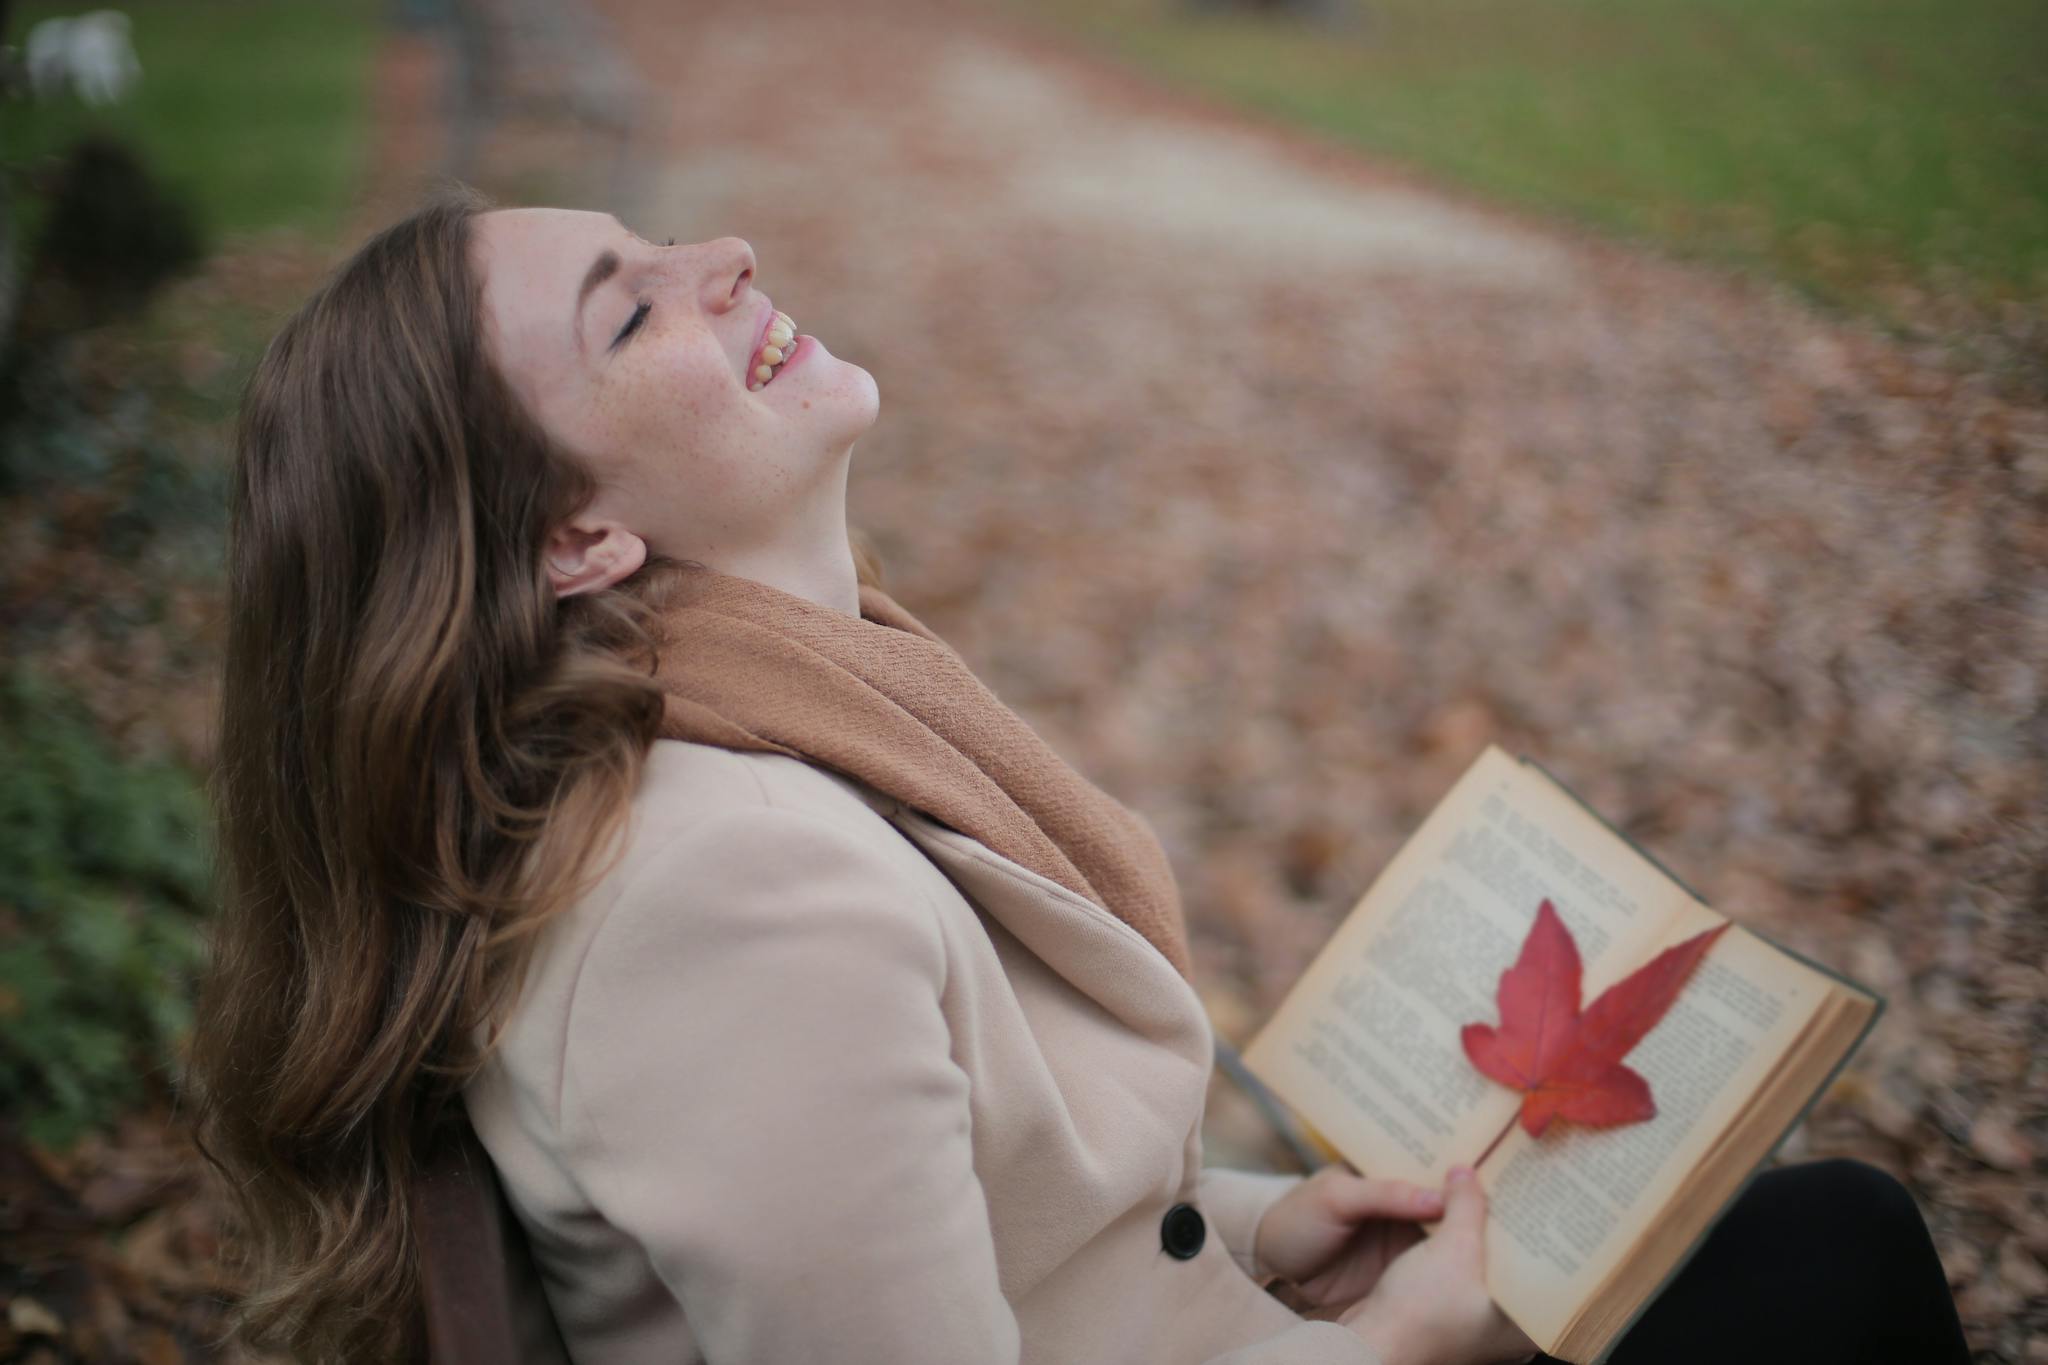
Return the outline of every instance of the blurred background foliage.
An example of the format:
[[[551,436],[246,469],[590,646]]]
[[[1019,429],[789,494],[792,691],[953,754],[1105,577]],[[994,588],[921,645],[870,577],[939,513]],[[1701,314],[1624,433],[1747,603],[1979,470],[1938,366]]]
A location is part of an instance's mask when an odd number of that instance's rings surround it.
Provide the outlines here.
[[[28,1139],[58,1149],[145,1099],[173,1074],[177,1043],[188,1025],[190,985],[199,960],[199,925],[208,900],[204,804],[188,770],[173,762],[126,758],[102,735],[84,709],[28,670],[16,668],[0,681],[0,823],[9,851],[0,871],[0,1104],[18,1119]]]
[[[80,5],[0,4],[9,51],[0,132],[0,536],[0,942],[0,1361],[240,1359],[219,1337],[234,1284],[220,1268],[215,1215],[198,1193],[199,1160],[177,1120],[178,1082],[212,879],[204,785],[218,653],[229,428],[239,387],[271,332],[326,265],[361,206],[369,152],[372,63],[384,12],[365,0],[147,0],[98,17],[101,40],[124,24],[135,68],[124,83],[30,80],[25,39],[41,21],[81,15]]]
[[[0,568],[0,1014],[0,1112],[37,1146],[57,1152],[137,1108],[173,1104],[176,1050],[186,1026],[209,878],[202,770],[224,532],[228,429],[236,392],[269,333],[327,257],[360,201],[368,151],[370,64],[383,12],[365,0],[165,0],[127,6],[141,76],[113,103],[91,103],[69,88],[34,96],[20,78],[0,108],[10,309],[0,367],[0,512],[11,549]],[[75,4],[12,5],[6,38],[16,49],[39,20],[79,14]]]

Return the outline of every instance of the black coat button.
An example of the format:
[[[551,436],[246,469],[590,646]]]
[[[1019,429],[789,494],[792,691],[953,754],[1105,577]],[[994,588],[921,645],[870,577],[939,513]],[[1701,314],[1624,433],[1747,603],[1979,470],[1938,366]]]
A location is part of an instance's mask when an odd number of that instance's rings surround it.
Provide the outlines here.
[[[1194,1206],[1180,1202],[1167,1211],[1162,1223],[1162,1243],[1165,1250],[1178,1259],[1190,1259],[1199,1253],[1205,1241],[1206,1225],[1202,1215]]]

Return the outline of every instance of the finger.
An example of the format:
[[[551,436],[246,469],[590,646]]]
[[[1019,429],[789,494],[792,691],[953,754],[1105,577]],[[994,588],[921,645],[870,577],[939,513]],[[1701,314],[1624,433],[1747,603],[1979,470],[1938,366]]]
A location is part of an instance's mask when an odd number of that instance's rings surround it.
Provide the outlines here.
[[[1475,1245],[1482,1245],[1486,1206],[1485,1194],[1476,1176],[1469,1167],[1452,1167],[1447,1176],[1443,1230],[1471,1238]]]
[[[1341,1216],[1353,1219],[1375,1216],[1415,1219],[1433,1219],[1443,1211],[1443,1197],[1439,1191],[1398,1180],[1360,1178],[1346,1182],[1335,1192],[1337,1211]]]

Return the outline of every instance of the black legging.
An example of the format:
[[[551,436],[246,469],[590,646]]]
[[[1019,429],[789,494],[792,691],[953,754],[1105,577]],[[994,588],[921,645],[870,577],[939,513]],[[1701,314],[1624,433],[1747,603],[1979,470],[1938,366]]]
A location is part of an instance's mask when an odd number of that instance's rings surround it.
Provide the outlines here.
[[[1946,1276],[1913,1195],[1890,1174],[1858,1159],[1830,1158],[1766,1170],[1751,1182],[1666,1289],[1616,1344],[1607,1365],[1728,1365],[1967,1365],[1970,1357]]]

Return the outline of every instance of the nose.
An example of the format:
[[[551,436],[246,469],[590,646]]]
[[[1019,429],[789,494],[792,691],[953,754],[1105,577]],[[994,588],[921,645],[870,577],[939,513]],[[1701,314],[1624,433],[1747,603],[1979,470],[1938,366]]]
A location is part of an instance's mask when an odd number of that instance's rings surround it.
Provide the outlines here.
[[[756,267],[756,258],[750,244],[735,235],[704,243],[703,304],[709,312],[724,312],[746,298]]]

